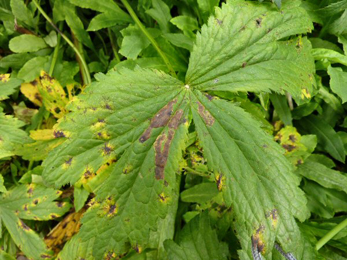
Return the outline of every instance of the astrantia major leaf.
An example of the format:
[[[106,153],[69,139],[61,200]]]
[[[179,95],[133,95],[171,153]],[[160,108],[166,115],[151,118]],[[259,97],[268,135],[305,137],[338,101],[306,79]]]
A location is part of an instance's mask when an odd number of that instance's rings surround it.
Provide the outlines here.
[[[241,259],[250,259],[252,248],[256,247],[267,259],[271,259],[274,242],[278,242],[286,252],[290,251],[299,259],[315,258],[313,250],[300,232],[295,217],[302,221],[308,216],[304,194],[298,187],[298,178],[293,174],[291,165],[283,155],[283,150],[261,128],[251,116],[235,105],[205,93],[212,90],[225,91],[290,92],[294,97],[309,96],[313,83],[313,60],[310,54],[310,46],[305,38],[290,38],[294,35],[308,32],[312,26],[304,10],[299,7],[299,1],[284,2],[280,12],[272,5],[241,1],[231,1],[216,10],[216,16],[209,19],[208,25],[203,26],[193,50],[185,83],[161,72],[137,68],[133,71],[124,69],[97,76],[98,81],[87,87],[84,93],[75,98],[67,108],[73,111],[60,120],[58,129],[69,138],[45,159],[43,177],[48,184],[59,187],[68,183],[84,187],[96,194],[82,220],[82,229],[66,246],[60,255],[60,259],[105,259],[121,257],[132,251],[141,252],[146,249],[152,249],[151,259],[166,259],[163,241],[173,238],[175,217],[178,199],[178,170],[188,130],[195,128],[208,166],[215,174],[216,185],[223,195],[226,205],[232,205],[235,219],[235,228],[243,250],[238,251]]]

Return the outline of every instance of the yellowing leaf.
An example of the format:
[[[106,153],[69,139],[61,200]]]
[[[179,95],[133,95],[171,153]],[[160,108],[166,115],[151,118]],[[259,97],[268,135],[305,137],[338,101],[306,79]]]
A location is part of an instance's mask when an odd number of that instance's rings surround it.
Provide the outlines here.
[[[0,81],[5,83],[9,81],[10,75],[11,74],[0,74]]]
[[[49,140],[54,139],[54,135],[53,134],[54,130],[52,129],[39,129],[41,130],[30,131],[30,137],[34,140]]]
[[[29,83],[22,83],[20,89],[23,94],[32,102],[36,105],[38,106],[42,106],[42,97],[40,94],[37,86],[39,81],[39,78],[38,78],[33,81]]]
[[[81,225],[80,220],[85,211],[85,208],[82,208],[80,211],[71,213],[66,216],[62,221],[57,224],[45,238],[44,242],[45,240],[46,245],[56,253],[57,253],[61,250],[62,246],[66,242],[71,239],[72,236],[78,232]]]

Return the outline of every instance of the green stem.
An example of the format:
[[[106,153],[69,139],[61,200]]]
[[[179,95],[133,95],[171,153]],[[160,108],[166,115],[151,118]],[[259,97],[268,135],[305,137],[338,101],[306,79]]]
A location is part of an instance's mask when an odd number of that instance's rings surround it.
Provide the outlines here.
[[[121,0],[128,12],[140,29],[145,35],[155,48],[163,60],[169,70],[171,75],[175,77],[177,77],[175,71],[172,66],[170,62],[164,53],[163,53],[158,44],[148,31],[146,29],[139,19],[136,14],[132,8],[129,4],[127,0]]]
[[[52,76],[53,74],[53,73],[56,63],[59,52],[60,45],[61,39],[61,34],[58,33],[57,39],[57,43],[55,47],[52,60],[49,72],[49,75]],[[61,22],[59,26],[59,30],[62,31],[63,29],[63,23]]]
[[[112,32],[110,28],[108,28],[108,33],[110,40],[114,56],[117,61],[117,63],[121,62],[120,58],[118,54],[118,53],[114,40]]]
[[[83,85],[87,84],[88,81],[86,73],[84,69],[83,68],[83,64],[81,59],[80,59],[78,55],[76,58],[80,68],[80,72],[82,77],[82,81]],[[81,42],[79,42],[77,38],[75,36],[73,32],[71,30],[72,39],[73,37],[73,42],[77,49],[78,49],[82,56],[83,61],[84,59],[83,50],[83,46]]]
[[[330,240],[338,233],[347,226],[347,217],[345,220],[340,223],[326,234],[326,235],[319,240],[316,245],[316,249],[317,251],[321,248]]]
[[[62,37],[74,51],[81,61],[83,66],[83,68],[87,77],[87,81],[86,84],[90,84],[91,82],[91,78],[89,72],[88,67],[80,52],[78,50],[70,40],[53,22],[50,18],[41,7],[37,2],[36,0],[32,0],[33,3],[35,4],[39,11],[51,25]]]

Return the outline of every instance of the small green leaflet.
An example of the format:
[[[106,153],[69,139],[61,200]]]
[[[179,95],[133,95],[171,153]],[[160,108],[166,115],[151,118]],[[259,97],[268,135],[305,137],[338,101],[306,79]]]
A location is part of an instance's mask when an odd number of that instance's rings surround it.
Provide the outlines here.
[[[70,206],[67,202],[53,202],[61,195],[61,191],[56,190],[42,186],[33,184],[17,186],[6,193],[4,193],[0,199],[0,217],[15,243],[25,254],[25,255],[34,259],[52,259],[52,253],[47,248],[42,238],[31,229],[22,219],[35,220],[47,220],[56,218],[61,216],[69,210]]]
[[[291,252],[299,259],[314,259],[316,254],[300,232],[295,220],[304,221],[308,216],[305,197],[298,187],[299,178],[293,174],[291,165],[283,155],[284,151],[271,137],[262,130],[260,124],[241,108],[203,92],[212,90],[236,92],[242,91],[289,92],[296,98],[308,96],[312,89],[314,64],[310,52],[310,43],[304,38],[294,38],[288,41],[280,40],[290,36],[310,31],[312,25],[305,11],[299,7],[300,1],[291,1],[283,4],[282,11],[278,11],[271,3],[261,5],[255,2],[233,1],[216,9],[216,17],[211,17],[207,25],[203,27],[193,48],[185,83],[162,72],[137,67],[133,70],[123,69],[96,76],[97,81],[88,86],[84,92],[71,101],[67,108],[72,111],[60,120],[58,127],[69,138],[50,153],[44,163],[43,178],[47,184],[57,187],[70,183],[92,192],[97,196],[89,203],[90,207],[83,217],[81,230],[65,247],[59,255],[61,260],[78,258],[97,259],[122,257],[131,252],[144,252],[151,247],[150,259],[167,259],[167,254],[163,245],[164,240],[173,239],[174,223],[178,200],[179,164],[188,134],[189,125],[194,125],[209,168],[214,172],[218,192],[222,192],[227,207],[232,205],[235,219],[235,228],[243,249],[239,252],[241,260],[251,258],[251,247],[256,245],[267,259],[272,259],[272,248],[276,240],[286,252]]]
[[[0,112],[0,158],[2,158],[14,155],[18,149],[26,143],[28,143],[30,139],[24,131],[19,128],[25,125],[24,123],[13,117],[8,115],[4,115],[4,114]]]

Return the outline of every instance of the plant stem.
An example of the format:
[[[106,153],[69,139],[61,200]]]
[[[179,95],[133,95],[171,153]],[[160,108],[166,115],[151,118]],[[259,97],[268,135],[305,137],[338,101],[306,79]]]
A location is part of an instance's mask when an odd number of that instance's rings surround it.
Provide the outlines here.
[[[117,61],[118,64],[121,61],[119,56],[118,53],[114,40],[112,32],[109,27],[108,29],[108,33],[110,40],[114,56]]]
[[[172,66],[170,62],[166,56],[162,51],[155,40],[147,30],[141,22],[132,8],[129,4],[127,0],[121,0],[128,12],[140,29],[145,35],[152,44],[157,51],[158,53],[161,57],[169,70],[171,75],[175,77],[177,77],[175,71]]]
[[[53,73],[57,59],[59,51],[61,39],[61,34],[58,33],[57,38],[57,45],[55,47],[52,60],[49,72],[49,75],[52,76],[53,74]],[[59,30],[62,31],[63,29],[63,23],[61,22],[59,26]]]
[[[87,65],[81,54],[78,50],[66,35],[64,35],[62,31],[56,26],[50,18],[41,7],[37,2],[36,0],[32,0],[33,3],[35,4],[39,11],[51,25],[62,37],[74,51],[81,61],[83,66],[83,68],[87,77],[87,81],[86,84],[90,84],[91,83],[91,79]]]
[[[347,226],[347,217],[345,220],[340,223],[326,234],[326,235],[319,240],[316,245],[316,249],[317,251],[322,247],[338,233]]]
[[[82,85],[86,85],[88,81],[86,73],[84,69],[83,68],[83,64],[81,58],[78,56],[76,56],[76,58],[80,68],[80,71],[82,79]],[[81,54],[83,61],[84,59],[83,53],[83,49],[82,42],[81,44],[75,36],[73,32],[71,30],[72,39],[73,37],[73,42],[75,46],[79,51]]]

